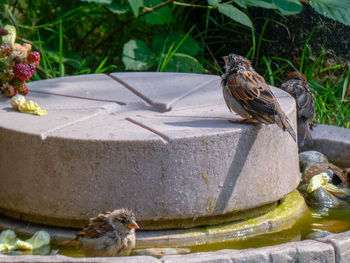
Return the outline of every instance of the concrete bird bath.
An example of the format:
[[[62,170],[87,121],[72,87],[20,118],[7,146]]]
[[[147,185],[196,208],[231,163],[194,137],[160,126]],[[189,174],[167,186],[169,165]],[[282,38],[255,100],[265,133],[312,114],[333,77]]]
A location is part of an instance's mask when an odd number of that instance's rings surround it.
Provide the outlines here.
[[[77,228],[84,226],[88,219],[102,211],[125,207],[134,210],[142,230],[137,233],[137,248],[161,244],[179,244],[192,239],[195,243],[209,238],[213,240],[231,236],[232,230],[239,228],[239,220],[267,215],[280,201],[282,205],[293,196],[295,203],[288,203],[297,209],[281,220],[289,227],[305,210],[305,203],[293,192],[299,182],[298,148],[288,133],[284,133],[275,125],[248,125],[229,122],[240,117],[229,112],[223,100],[218,76],[193,74],[143,72],[85,75],[39,81],[29,83],[30,94],[26,97],[35,101],[49,113],[42,117],[19,113],[11,109],[9,100],[4,97],[0,97],[0,213],[6,217],[0,218],[0,227],[14,228],[22,233],[30,233],[45,225],[56,242],[72,237]],[[295,102],[287,93],[272,87],[273,91],[295,130]],[[283,225],[269,219],[257,226],[258,232],[278,231]],[[324,147],[324,142],[316,141],[315,147]],[[143,257],[144,262],[156,262],[151,258]],[[329,160],[339,155],[333,151]]]
[[[228,119],[239,118],[228,111],[221,95],[220,77],[211,75],[168,73],[114,73],[109,76],[103,74],[78,76],[46,80],[29,83],[30,93],[27,98],[38,102],[40,106],[48,111],[48,115],[41,117],[20,113],[11,109],[8,99],[1,97],[0,126],[0,211],[5,215],[37,223],[68,227],[82,227],[87,219],[103,211],[125,206],[135,212],[142,229],[169,229],[221,223],[236,220],[246,216],[263,213],[273,204],[295,189],[299,181],[297,146],[292,139],[275,125],[246,125],[230,123]],[[295,130],[295,101],[285,92],[272,88]]]

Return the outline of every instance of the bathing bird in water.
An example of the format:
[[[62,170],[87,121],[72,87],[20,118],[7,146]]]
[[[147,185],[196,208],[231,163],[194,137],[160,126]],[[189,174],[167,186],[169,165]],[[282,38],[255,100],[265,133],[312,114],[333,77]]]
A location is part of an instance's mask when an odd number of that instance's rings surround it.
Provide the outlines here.
[[[132,211],[125,209],[119,209],[112,212],[101,213],[97,216],[90,219],[88,225],[83,228],[83,230],[78,233],[74,239],[64,243],[67,244],[78,240],[80,249],[84,252],[85,256],[92,257],[126,256],[130,254],[132,249],[135,247],[135,230],[139,228],[135,220],[135,216]]]
[[[225,65],[225,72],[222,76],[222,86],[224,99],[230,111],[233,111],[243,117],[245,122],[254,122],[254,120],[265,124],[271,124],[275,123],[284,131],[286,130],[290,134],[294,141],[296,141],[296,135],[286,116],[282,110],[277,100],[263,78],[253,69],[250,61],[239,55],[231,54],[224,57]]]

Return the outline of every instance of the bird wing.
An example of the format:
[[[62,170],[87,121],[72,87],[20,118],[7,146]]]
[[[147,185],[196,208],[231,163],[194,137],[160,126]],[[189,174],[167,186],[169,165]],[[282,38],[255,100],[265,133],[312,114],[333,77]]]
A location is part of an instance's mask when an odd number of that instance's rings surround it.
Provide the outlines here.
[[[101,213],[96,217],[90,219],[88,225],[84,227],[82,231],[78,233],[78,236],[82,237],[91,238],[97,238],[112,230],[112,228],[108,222],[107,218],[110,213],[111,212],[106,212],[108,213]]]
[[[267,124],[276,122],[273,117],[276,113],[276,105],[277,101],[270,89],[267,85],[265,81],[258,73],[249,71],[244,71],[230,76],[227,83],[230,88],[230,92],[235,99],[240,103],[245,110],[255,118],[262,122]]]
[[[314,104],[313,97],[311,90],[309,87],[306,87],[299,85],[296,87],[300,89],[300,94],[298,94],[296,101],[297,101],[298,111],[300,117],[304,117],[306,119],[313,119],[315,110]]]
[[[314,104],[313,97],[310,86],[303,80],[297,79],[291,79],[281,85],[281,88],[287,92],[295,98],[297,106],[298,111],[298,117],[301,118],[308,120],[314,118],[314,113],[315,109]]]

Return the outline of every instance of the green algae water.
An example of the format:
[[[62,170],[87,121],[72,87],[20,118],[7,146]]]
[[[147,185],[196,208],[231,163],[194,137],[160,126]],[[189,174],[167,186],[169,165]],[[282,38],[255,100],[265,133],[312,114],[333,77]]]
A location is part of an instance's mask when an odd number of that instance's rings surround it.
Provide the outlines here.
[[[246,237],[242,235],[241,239],[232,241],[223,242],[194,246],[187,246],[192,253],[197,252],[214,251],[224,249],[240,249],[255,248],[280,244],[288,242],[309,239],[309,235],[316,232],[322,232],[327,231],[333,233],[338,233],[350,230],[350,200],[343,202],[336,208],[318,209],[309,208],[296,222],[291,228],[278,232],[258,235],[253,237]],[[54,246],[53,250],[58,249],[57,253],[60,254],[73,257],[80,257],[84,256],[82,252],[72,247],[65,247],[55,248]]]
[[[309,239],[308,236],[313,233],[327,231],[333,233],[338,233],[350,230],[350,199],[335,208],[324,209],[324,210],[309,208],[299,220],[289,229],[274,233],[264,234],[247,238],[243,238],[240,240],[216,243],[190,247],[192,253],[196,252],[213,251],[223,249],[240,249],[255,248],[280,244],[288,242]]]

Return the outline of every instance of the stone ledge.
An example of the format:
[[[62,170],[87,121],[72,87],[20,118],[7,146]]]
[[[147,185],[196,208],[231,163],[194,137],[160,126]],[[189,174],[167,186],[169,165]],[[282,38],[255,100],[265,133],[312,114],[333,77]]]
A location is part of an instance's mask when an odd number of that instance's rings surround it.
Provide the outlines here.
[[[90,218],[101,212],[123,207],[133,210],[142,229],[172,229],[228,222],[227,218],[275,202],[294,190],[299,181],[297,146],[289,134],[284,132],[275,125],[249,125],[229,122],[230,118],[240,118],[229,111],[224,102],[218,76],[198,74],[134,72],[130,73],[98,74],[84,75],[29,82],[28,86],[31,91],[26,98],[37,101],[41,107],[48,110],[48,115],[41,117],[19,113],[11,108],[8,98],[0,97],[0,211],[7,216],[44,224],[68,227],[83,227]],[[284,91],[271,87],[291,123],[295,127],[295,101]],[[179,223],[188,220],[186,225]]]
[[[223,250],[212,252],[195,253],[180,256],[178,255],[161,257],[163,263],[198,262],[198,263],[211,262],[220,262],[259,263],[273,263],[296,262],[318,263],[322,262],[327,263],[335,263],[334,250],[332,246],[328,244],[309,240],[298,242],[291,242],[279,245],[253,249],[237,250]]]
[[[349,231],[341,233],[332,235],[331,235],[324,238],[317,239],[318,241],[330,244],[334,247],[335,253],[336,262],[343,263],[350,262],[350,231]]]
[[[350,129],[343,128],[334,126],[322,125],[318,125],[314,127],[311,133],[314,143],[314,144],[310,149],[318,151],[326,155],[327,159],[331,162],[334,162],[341,165],[346,166],[346,165],[350,166]]]
[[[143,256],[121,257],[107,257],[85,258],[77,258],[62,256],[63,255],[47,256],[28,255],[20,256],[12,256],[0,255],[0,263],[41,263],[141,263],[139,262],[146,263],[161,263],[161,261],[153,257],[147,256]]]

